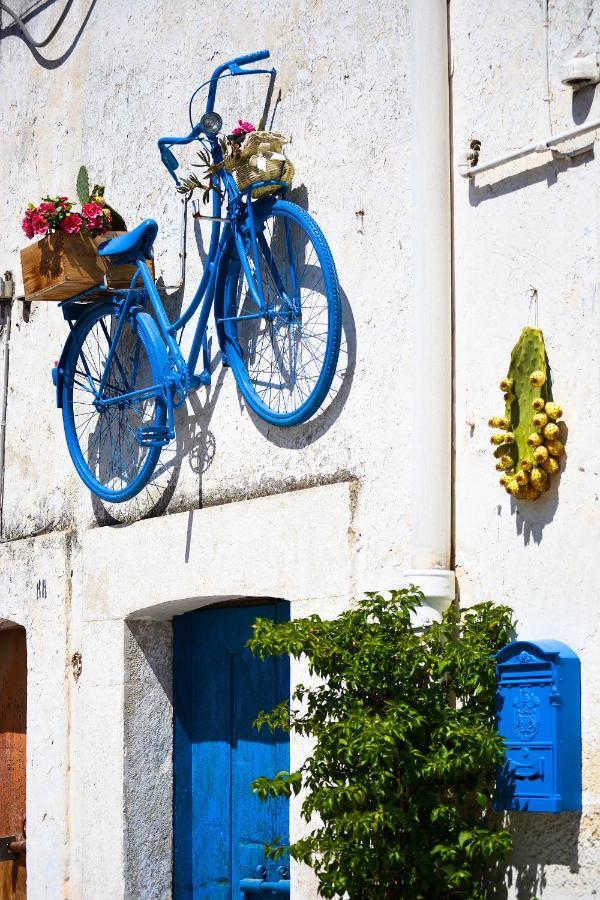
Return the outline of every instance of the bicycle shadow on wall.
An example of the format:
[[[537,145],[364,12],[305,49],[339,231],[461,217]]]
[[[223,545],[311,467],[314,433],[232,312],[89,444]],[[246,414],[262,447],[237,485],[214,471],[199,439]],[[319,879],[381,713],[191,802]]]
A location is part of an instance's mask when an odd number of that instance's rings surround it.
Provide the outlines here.
[[[13,0],[7,5],[0,0],[0,40],[9,37],[18,37],[27,45],[33,57],[40,66],[49,70],[58,68],[70,57],[78,43],[85,29],[95,7],[97,0],[91,0],[87,11],[68,47],[57,58],[49,58],[43,55],[40,50],[50,44],[60,32],[64,23],[68,17],[75,0],[66,0],[65,5],[44,39],[38,39],[33,36],[28,27],[29,23],[37,16],[45,11],[54,9],[58,0],[38,0],[30,5],[27,9],[17,14],[14,10],[15,0]],[[7,19],[9,24],[4,25]]]
[[[263,437],[278,447],[289,449],[300,449],[308,446],[323,436],[336,421],[344,408],[350,392],[355,370],[357,345],[355,323],[347,296],[340,285],[340,294],[342,310],[342,335],[338,362],[332,384],[316,415],[301,425],[283,428],[267,423],[245,404],[238,388],[238,399],[241,410],[246,409],[251,420]],[[302,279],[306,288],[313,292],[319,272],[318,267],[311,267],[305,258],[305,246],[301,249],[304,265]],[[280,357],[280,372],[283,387],[289,389],[293,379],[292,366],[286,359],[285,349],[283,347]],[[288,193],[290,200],[309,212],[308,189],[302,184]],[[243,336],[244,346],[250,356],[254,355],[261,336],[249,324]],[[285,236],[282,231],[273,235],[274,244],[284,245]]]

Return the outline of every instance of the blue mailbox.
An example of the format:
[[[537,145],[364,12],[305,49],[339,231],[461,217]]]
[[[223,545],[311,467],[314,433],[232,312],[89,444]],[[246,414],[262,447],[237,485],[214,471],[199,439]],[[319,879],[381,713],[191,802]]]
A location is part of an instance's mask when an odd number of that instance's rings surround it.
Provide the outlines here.
[[[505,742],[505,761],[498,775],[496,809],[554,813],[581,810],[581,723],[580,700],[580,662],[578,656],[563,643],[552,639],[537,642],[517,641],[510,643],[496,654],[497,686],[497,717],[498,729]]]

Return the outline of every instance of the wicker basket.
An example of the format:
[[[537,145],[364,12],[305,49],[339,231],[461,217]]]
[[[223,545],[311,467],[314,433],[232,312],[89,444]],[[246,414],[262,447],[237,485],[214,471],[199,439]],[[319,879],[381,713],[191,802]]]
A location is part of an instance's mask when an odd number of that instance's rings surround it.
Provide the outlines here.
[[[294,166],[285,156],[283,152],[283,145],[289,142],[287,137],[276,132],[256,131],[247,135],[241,147],[240,155],[234,159],[228,160],[225,164],[227,169],[233,173],[239,190],[243,191],[256,182],[272,180],[282,181],[290,185],[294,175]],[[252,193],[253,198],[267,195],[276,191],[278,187],[274,185],[255,189]]]

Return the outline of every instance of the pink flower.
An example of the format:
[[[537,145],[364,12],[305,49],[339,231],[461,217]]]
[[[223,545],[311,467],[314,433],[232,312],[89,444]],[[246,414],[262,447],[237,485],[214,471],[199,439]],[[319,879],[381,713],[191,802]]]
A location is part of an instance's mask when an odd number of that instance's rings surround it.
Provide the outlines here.
[[[61,221],[60,226],[61,230],[67,234],[75,234],[79,233],[83,225],[83,221],[80,215],[76,213],[72,213],[68,215]]]
[[[240,119],[238,122],[238,127],[234,128],[232,132],[232,136],[238,136],[250,133],[256,130],[253,124]]]
[[[56,205],[52,202],[42,202],[38,208],[38,212],[40,215],[44,215],[48,213],[56,213]]]
[[[31,215],[27,215],[28,210],[25,215],[22,221],[22,228],[26,235],[30,239],[34,237],[34,231],[31,219]]]
[[[83,220],[90,231],[100,231],[104,226],[104,221],[103,210],[101,206],[93,201],[82,206]]]
[[[49,224],[45,218],[44,218],[35,212],[34,213],[31,219],[31,223],[34,234],[44,236],[47,234],[49,228]]]

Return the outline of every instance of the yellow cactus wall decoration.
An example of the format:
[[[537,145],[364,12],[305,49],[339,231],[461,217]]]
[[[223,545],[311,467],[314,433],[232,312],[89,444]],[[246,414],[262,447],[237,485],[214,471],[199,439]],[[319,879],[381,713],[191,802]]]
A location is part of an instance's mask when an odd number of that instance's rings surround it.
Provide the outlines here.
[[[558,422],[562,417],[562,408],[553,400],[551,382],[542,332],[538,329],[525,327],[512,352],[508,375],[499,383],[505,402],[505,415],[490,418],[489,426],[497,431],[489,439],[495,448],[496,468],[501,474],[500,483],[515,499],[534,501],[549,489],[551,476],[560,473],[559,459],[565,451]]]

